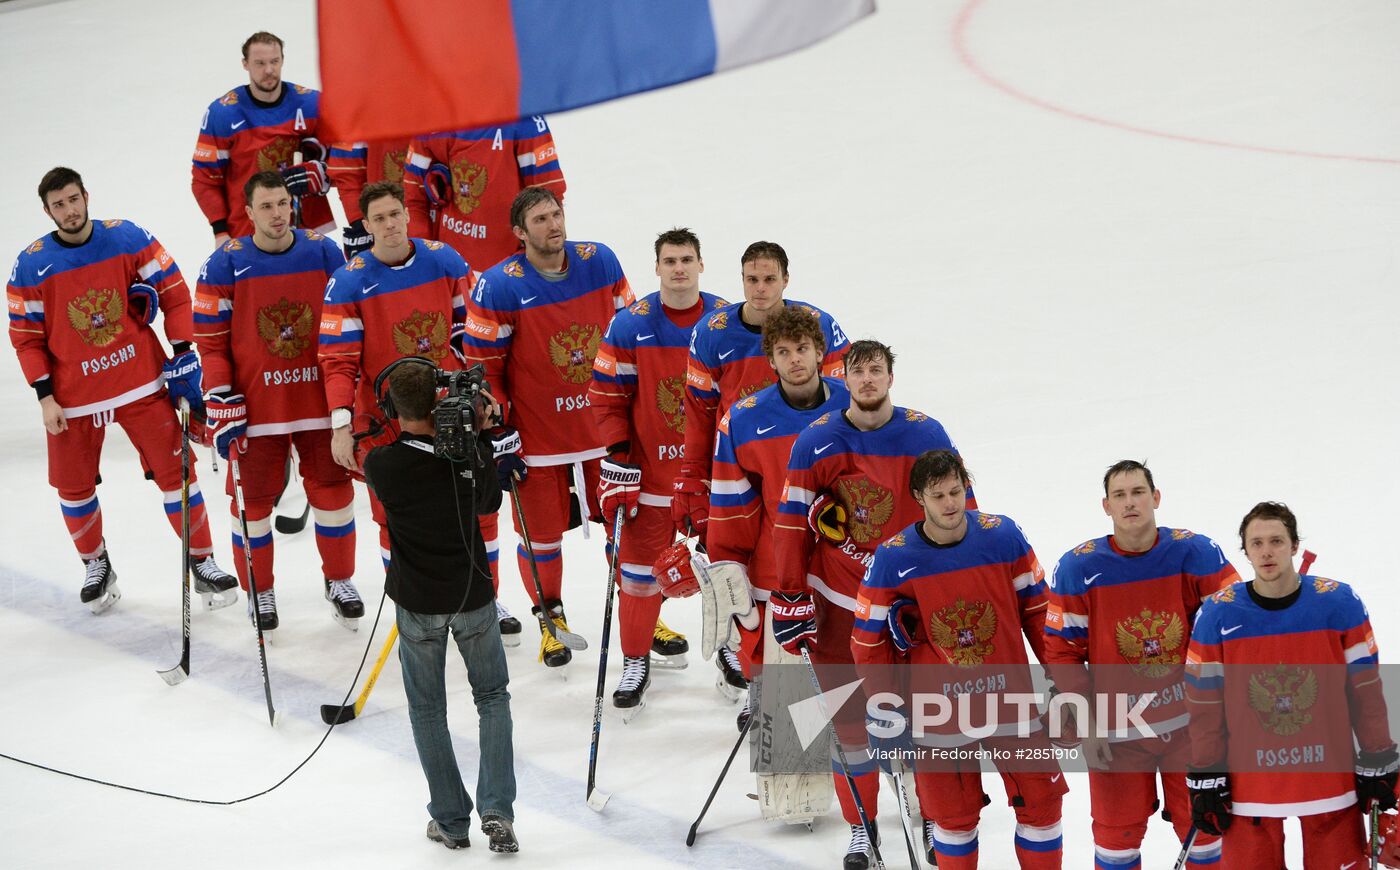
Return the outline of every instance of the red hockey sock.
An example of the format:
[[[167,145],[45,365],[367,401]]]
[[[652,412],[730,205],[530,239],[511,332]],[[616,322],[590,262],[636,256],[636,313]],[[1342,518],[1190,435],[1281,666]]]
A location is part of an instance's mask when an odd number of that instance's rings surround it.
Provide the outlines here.
[[[864,772],[859,772],[858,765],[851,763],[851,772],[856,783],[867,817],[873,820],[877,817],[879,781],[877,769]],[[835,789],[846,823],[850,825],[861,824],[846,778],[838,769],[833,774]]]
[[[274,549],[271,518],[273,511],[273,504],[270,499],[264,503],[246,504],[248,536],[251,547],[253,570],[259,592],[271,590],[274,584],[273,567]],[[239,516],[236,502],[231,502],[230,511],[233,517],[232,546],[234,563],[240,586],[245,593],[249,591],[249,584]]]
[[[316,545],[322,561],[323,578],[333,580],[346,580],[354,576],[356,534],[352,502],[338,509],[328,510],[313,505]]]
[[[649,656],[655,627],[664,598],[659,592],[653,595],[643,596],[632,594],[624,590],[620,594],[619,614],[620,618],[620,638],[623,655],[627,657]]]
[[[94,488],[83,492],[59,491],[61,510],[71,538],[81,558],[87,560],[94,558],[102,553],[104,549],[102,538],[103,526],[101,509]]]
[[[562,583],[562,539],[549,542],[532,541],[532,544],[541,587],[546,599],[557,600],[561,599]],[[524,586],[533,604],[540,605],[531,571],[531,563],[524,545],[517,546],[517,561]]]
[[[190,555],[201,558],[213,554],[212,540],[204,500],[197,483],[191,482],[189,489],[190,531]],[[162,491],[166,516],[178,536],[181,530],[181,491],[176,489],[171,491]]]

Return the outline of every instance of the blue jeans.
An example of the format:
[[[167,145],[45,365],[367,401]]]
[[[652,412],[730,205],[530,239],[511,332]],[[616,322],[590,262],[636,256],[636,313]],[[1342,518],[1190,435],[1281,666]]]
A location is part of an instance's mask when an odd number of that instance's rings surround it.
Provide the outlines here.
[[[516,794],[512,739],[513,725],[509,707],[508,674],[494,602],[483,607],[458,614],[421,614],[398,607],[399,655],[414,741],[429,788],[428,812],[445,834],[464,838],[470,830],[473,804],[464,787],[455,756],[446,716],[445,663],[449,628],[465,663],[478,715],[480,755],[476,791],[479,816],[495,815],[513,821],[513,804]]]

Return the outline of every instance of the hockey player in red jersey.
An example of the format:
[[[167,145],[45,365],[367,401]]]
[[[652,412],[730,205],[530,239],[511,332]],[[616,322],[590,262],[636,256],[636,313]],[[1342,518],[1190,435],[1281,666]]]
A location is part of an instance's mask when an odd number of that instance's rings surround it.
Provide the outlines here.
[[[10,337],[26,380],[36,391],[47,436],[50,484],[57,489],[65,522],[86,569],[81,598],[95,613],[107,609],[121,596],[103,535],[102,515],[96,493],[102,444],[109,425],[119,423],[138,452],[144,469],[162,492],[167,518],[178,535],[181,528],[181,427],[171,406],[182,401],[202,415],[199,360],[190,348],[193,340],[189,293],[179,269],[159,241],[136,224],[122,220],[91,221],[88,212],[88,194],[79,173],[59,166],[44,175],[37,192],[56,230],[28,245],[19,255],[7,287]],[[234,603],[236,580],[215,564],[204,499],[190,467],[190,561],[195,587],[211,608]],[[175,356],[169,360],[152,325],[158,309],[163,315],[163,328]]]
[[[684,452],[684,383],[690,333],[703,315],[723,304],[723,300],[698,288],[703,266],[698,237],[688,229],[673,229],[660,234],[654,244],[660,289],[615,315],[604,336],[594,363],[589,399],[607,454],[601,463],[597,497],[604,519],[622,509],[627,519],[620,554],[620,639],[625,666],[612,702],[621,709],[639,706],[650,683],[650,652],[657,653],[659,662],[683,666],[688,641],[658,622],[663,599],[653,575],[653,564],[676,537],[669,513],[671,485]]]
[[[600,458],[607,453],[589,404],[588,385],[605,330],[616,312],[635,301],[620,264],[611,250],[601,243],[566,240],[563,208],[554,192],[546,187],[528,187],[517,195],[511,208],[510,226],[525,248],[485,271],[470,295],[465,335],[466,356],[470,361],[484,363],[493,395],[505,410],[506,422],[518,429],[528,474],[519,486],[520,505],[524,512],[545,601],[541,602],[531,578],[530,556],[523,545],[516,551],[519,570],[541,625],[541,660],[553,668],[569,663],[572,653],[543,628],[545,617],[565,626],[562,600],[562,535],[573,523],[602,518],[595,503]],[[514,511],[517,532],[521,531],[521,517]]]
[[[841,359],[850,342],[831,316],[808,304],[783,298],[789,280],[788,259],[783,247],[773,242],[760,241],[750,244],[741,257],[745,302],[722,307],[697,325],[691,346],[687,374],[686,409],[686,459],[675,481],[672,514],[677,530],[686,535],[692,527],[703,541],[706,534],[710,497],[708,492],[718,419],[733,403],[769,385],[777,379],[763,352],[761,330],[766,320],[784,307],[796,307],[819,319],[825,344],[822,375],[839,378],[843,373]]]
[[[201,270],[194,306],[194,333],[203,357],[211,433],[221,456],[239,459],[250,547],[258,591],[256,609],[263,631],[278,628],[274,583],[272,517],[275,500],[283,485],[285,464],[293,446],[315,520],[316,543],[321,556],[326,598],[333,604],[335,618],[352,629],[365,610],[353,583],[355,534],[351,476],[331,458],[329,414],[317,364],[317,341],[326,281],[345,263],[338,246],[324,235],[291,227],[292,198],[280,173],[267,171],[252,175],[244,189],[247,213],[255,229],[251,236],[230,240],[211,255]],[[234,520],[233,549],[241,587],[249,591],[237,498],[229,503]],[[231,465],[226,486],[231,497],[235,494]]]
[[[957,668],[956,681],[957,726],[912,735],[913,742],[940,749],[978,746],[990,755],[1001,773],[1009,804],[1016,814],[1015,850],[1021,870],[1052,870],[1062,865],[1061,805],[1067,786],[1057,765],[1015,761],[1049,758],[1051,748],[1035,710],[1007,702],[1019,688],[1032,686],[1025,643],[1044,661],[1046,600],[1043,570],[1019,526],[1008,517],[967,509],[970,477],[960,457],[951,450],[932,450],[920,456],[909,473],[908,488],[924,515],[879,546],[859,590],[851,647],[857,664],[888,666],[905,659],[911,664],[937,667],[917,669],[911,683],[917,693],[928,679],[952,697],[943,675]],[[916,781],[930,862],[945,870],[974,870],[978,865],[978,825],[985,798],[977,762],[957,764],[938,761],[917,764]],[[992,707],[996,716],[974,723],[968,712]],[[895,730],[906,731],[912,720],[896,716]],[[988,736],[975,737],[962,730],[965,724],[982,731]],[[994,696],[1002,696],[1001,706],[991,707]],[[995,685],[994,694],[975,686]]]
[[[336,227],[326,196],[330,187],[326,170],[327,148],[316,138],[319,119],[319,91],[282,80],[281,74],[283,59],[283,40],[262,30],[249,37],[242,46],[243,66],[249,76],[248,84],[233,89],[210,104],[203,116],[192,163],[192,190],[219,244],[254,231],[244,209],[243,185],[257,171],[274,170],[282,173],[296,201],[297,225],[325,233]]]
[[[1254,572],[1254,580],[1225,588],[1202,603],[1192,630],[1186,669],[1192,764],[1187,780],[1195,825],[1203,832],[1222,835],[1221,867],[1225,870],[1270,870],[1284,866],[1283,818],[1300,817],[1305,868],[1362,868],[1369,860],[1363,834],[1363,819],[1374,803],[1382,810],[1396,807],[1397,749],[1390,731],[1378,663],[1378,651],[1365,605],[1350,585],[1320,576],[1298,574],[1293,565],[1299,542],[1297,519],[1287,505],[1264,501],[1247,512],[1239,528],[1241,544]]]
[[[858,586],[878,544],[923,514],[918,503],[908,493],[909,473],[917,457],[930,449],[954,449],[941,423],[917,411],[893,406],[889,393],[893,380],[894,353],[879,341],[863,340],[852,344],[844,356],[845,379],[851,402],[845,411],[822,415],[798,435],[789,458],[784,496],[775,521],[774,542],[779,589],[770,596],[768,612],[774,637],[790,654],[809,644],[814,662],[837,665],[852,663],[850,641]],[[868,744],[863,711],[850,702],[835,717],[836,728],[869,817],[875,818],[878,777]],[[865,835],[844,777],[833,764],[836,790],[846,821],[852,825],[851,854],[863,854]],[[976,507],[971,489],[967,490],[968,507]]]
[[[510,225],[511,206],[518,192],[530,186],[546,186],[563,202],[566,186],[552,134],[544,117],[536,116],[504,124],[422,135],[411,140],[404,180],[413,233],[449,243],[481,272],[516,252],[520,245]]]
[[[1215,541],[1185,529],[1157,527],[1155,513],[1161,499],[1150,470],[1140,462],[1125,459],[1111,466],[1104,475],[1102,508],[1112,521],[1113,534],[1084,542],[1062,556],[1052,578],[1046,622],[1046,662],[1058,690],[1090,697],[1093,692],[1129,691],[1138,696],[1152,690],[1163,700],[1144,711],[1143,718],[1159,736],[1130,738],[1124,722],[1076,723],[1067,714],[1061,734],[1082,734],[1083,753],[1091,766],[1089,777],[1096,866],[1102,870],[1139,870],[1142,865],[1139,849],[1150,817],[1162,805],[1180,840],[1186,841],[1191,821],[1184,774],[1191,758],[1182,685],[1189,628],[1203,599],[1240,579]],[[1200,833],[1190,849],[1189,866],[1209,865],[1219,860],[1219,838]],[[1159,804],[1155,779],[1159,770],[1164,801]]]
[[[714,457],[707,548],[712,561],[735,561],[747,568],[747,578],[762,621],[770,594],[778,590],[773,538],[792,445],[801,431],[824,414],[841,412],[851,404],[844,381],[820,376],[825,347],[822,323],[798,306],[786,306],[764,322],[762,338],[764,353],[779,382],[735,402],[720,420]],[[740,628],[741,648],[736,652],[721,648],[716,659],[729,685],[742,689],[764,659],[762,623],[755,630]],[[749,710],[746,694],[744,711],[740,715],[741,730]]]
[[[389,181],[403,184],[405,167],[410,139],[361,142],[339,142],[330,144],[326,173],[337,191],[349,225],[341,232],[344,255],[347,260],[371,247],[374,239],[366,230],[358,202],[360,193],[366,185],[380,181]],[[425,239],[436,239],[432,233],[420,234]]]

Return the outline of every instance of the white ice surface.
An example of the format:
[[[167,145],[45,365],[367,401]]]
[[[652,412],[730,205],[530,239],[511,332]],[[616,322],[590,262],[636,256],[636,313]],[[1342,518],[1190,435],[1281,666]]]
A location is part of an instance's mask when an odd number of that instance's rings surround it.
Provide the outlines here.
[[[737,255],[754,238],[778,239],[792,255],[792,295],[831,310],[854,337],[877,336],[899,351],[895,400],[941,418],[969,459],[984,507],[1017,517],[1045,562],[1108,527],[1099,507],[1101,470],[1123,456],[1150,460],[1164,495],[1159,520],[1212,535],[1237,557],[1233,528],[1258,499],[1289,501],[1323,573],[1352,582],[1368,601],[1384,656],[1400,642],[1392,540],[1397,483],[1397,238],[1400,234],[1400,7],[1383,0],[1236,2],[887,2],[878,14],[816,48],[773,63],[551,119],[569,183],[570,234],[614,246],[639,293],[650,290],[653,234],[680,223],[703,237],[708,290],[737,296]],[[283,629],[269,654],[282,728],[267,728],[253,637],[239,608],[194,617],[193,679],[172,690],[153,673],[179,658],[177,547],[124,436],[109,438],[100,491],[109,543],[125,596],[113,613],[93,618],[76,600],[81,574],[47,480],[39,416],[12,355],[0,353],[0,393],[12,401],[0,425],[0,752],[130,785],[214,800],[248,795],[280,780],[320,739],[318,708],[345,695],[369,631],[352,636],[328,619],[311,532],[276,542]],[[287,39],[287,78],[316,85],[313,3],[246,0],[238,4],[13,0],[0,6],[1,248],[7,256],[50,228],[33,191],[45,169],[70,163],[86,175],[94,216],[136,219],[163,240],[192,280],[212,244],[188,186],[189,157],[204,106],[244,78],[236,50],[247,33],[267,27]],[[583,806],[596,650],[577,656],[567,683],[534,662],[533,628],[510,654],[519,784],[518,827],[527,866],[838,867],[846,826],[829,816],[810,834],[758,821],[746,772],[731,773],[691,850],[682,840],[734,738],[734,708],[718,700],[708,662],[654,676],[650,708],[628,727],[607,709],[599,782],[615,796],[601,817]],[[397,665],[389,664],[362,718],[336,732],[307,767],[271,795],[229,808],[171,802],[92,785],[0,760],[0,867],[460,866],[495,860],[480,837],[468,856],[451,854],[424,840],[426,790],[413,752]],[[574,533],[565,544],[571,626],[597,643],[601,619],[603,556]],[[991,778],[982,829],[982,867],[1012,867],[1011,813]],[[1076,774],[1064,809],[1066,866],[1090,866],[1087,782]],[[448,668],[458,752],[469,778],[475,771],[475,723],[461,666]],[[372,607],[382,588],[373,523],[360,496],[357,582]],[[200,464],[220,559],[229,568],[227,500],[205,458]],[[1168,826],[1154,820],[1146,841],[1147,867],[1169,867],[1176,850]],[[698,637],[694,600],[666,608],[670,625]],[[510,565],[502,597],[519,614],[528,603]],[[885,828],[886,859],[902,866],[893,816]],[[461,35],[443,34],[444,51],[471,50]],[[615,643],[609,692],[621,666]]]

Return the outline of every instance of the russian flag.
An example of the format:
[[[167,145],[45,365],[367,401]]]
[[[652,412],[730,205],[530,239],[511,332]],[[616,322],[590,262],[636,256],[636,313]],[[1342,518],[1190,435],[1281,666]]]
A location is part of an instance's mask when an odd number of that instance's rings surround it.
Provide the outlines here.
[[[369,140],[480,126],[584,106],[693,79],[780,55],[818,42],[874,11],[874,0],[318,0],[318,18],[322,88],[321,119],[336,139]]]

